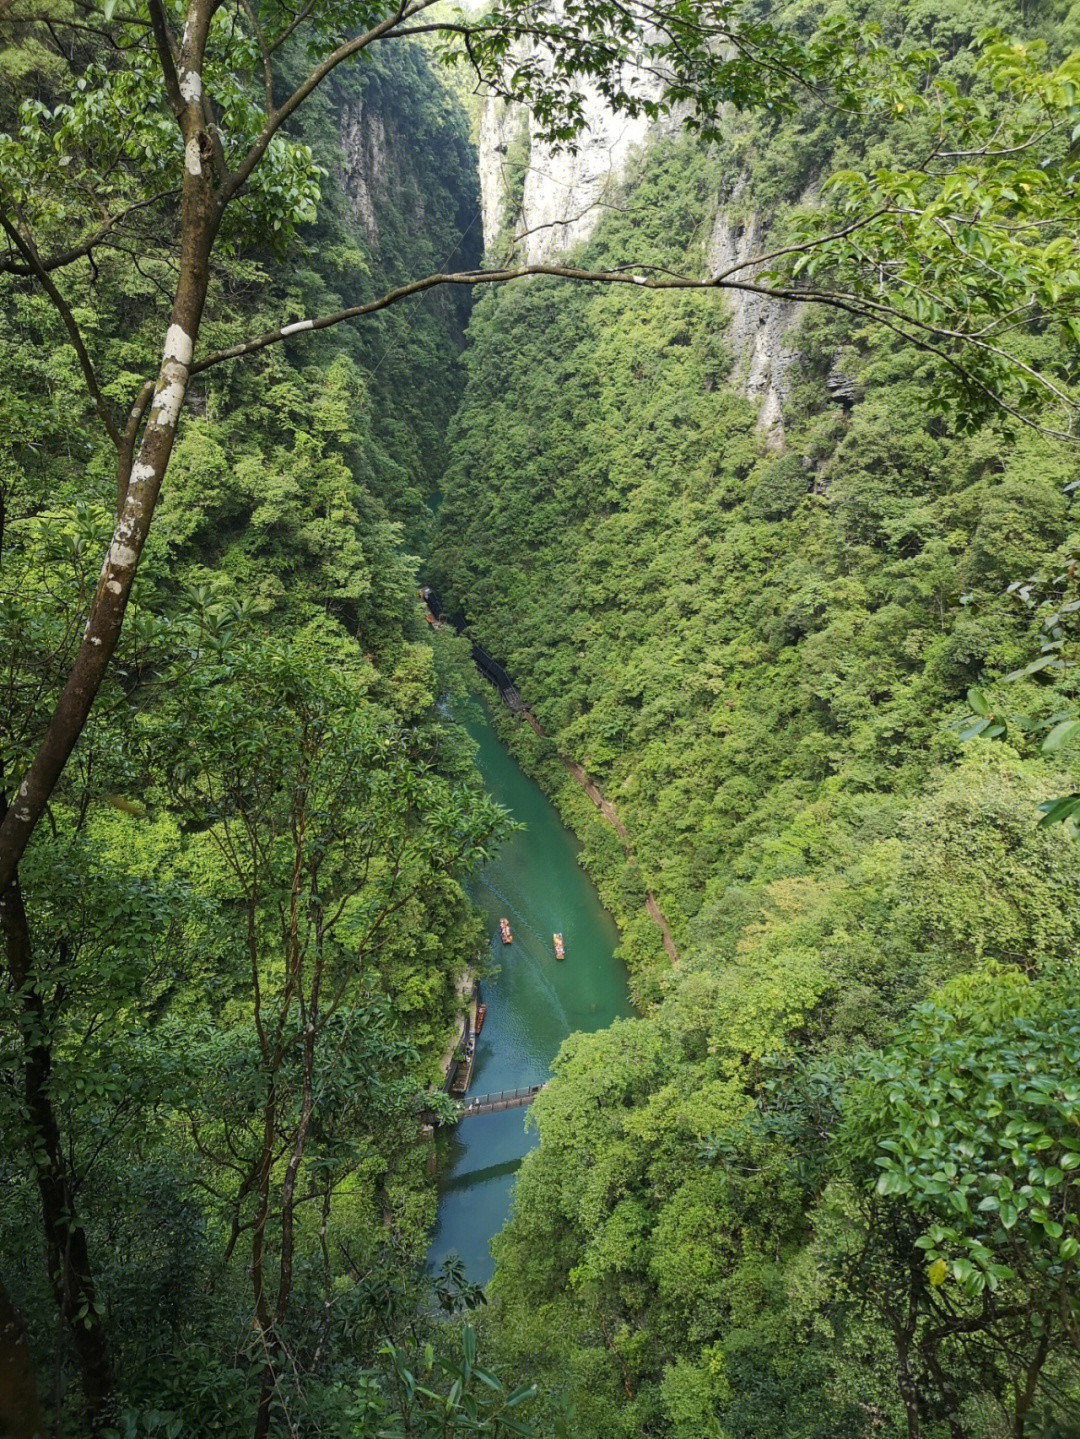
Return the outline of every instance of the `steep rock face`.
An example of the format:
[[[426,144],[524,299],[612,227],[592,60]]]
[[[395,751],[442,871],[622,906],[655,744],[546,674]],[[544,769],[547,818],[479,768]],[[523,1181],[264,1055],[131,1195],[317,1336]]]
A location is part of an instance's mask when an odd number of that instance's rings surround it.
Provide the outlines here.
[[[398,283],[453,264],[462,269],[478,266],[482,255],[476,148],[470,143],[466,116],[418,45],[409,43],[391,57],[357,74],[339,77],[328,91],[336,137],[331,164],[338,198],[370,256],[372,278],[379,285]],[[470,296],[460,292],[431,298],[427,308],[451,310],[465,323]]]
[[[490,96],[485,101],[481,112],[478,140],[478,167],[482,212],[482,228],[484,251],[490,254],[501,229],[509,188],[507,169],[508,152],[517,132],[523,121],[519,111],[498,97]]]
[[[388,132],[386,119],[379,109],[362,99],[343,105],[340,120],[340,133],[343,162],[342,185],[350,211],[372,247],[377,247],[379,240],[379,211],[390,199],[401,199],[390,192],[401,187],[393,183],[398,173],[391,161],[404,150],[401,138]]]
[[[727,296],[732,318],[729,333],[735,360],[734,380],[748,397],[759,402],[758,426],[775,444],[783,440],[783,407],[790,390],[790,369],[797,355],[788,340],[803,306],[780,303],[755,294],[733,291]],[[743,175],[737,182],[728,201],[719,200],[707,256],[708,272],[714,275],[742,265],[767,249],[766,227],[759,212],[741,218],[739,204],[747,185]],[[753,281],[754,266],[738,270],[733,277]]]
[[[341,143],[343,159],[343,189],[348,199],[350,210],[371,245],[377,244],[379,231],[375,196],[385,189],[386,161],[386,129],[383,117],[359,100],[352,105],[344,105],[341,114]]]
[[[342,241],[317,259],[342,306],[363,303],[403,283],[448,267],[475,268],[481,261],[480,200],[475,146],[469,140],[467,116],[420,45],[409,42],[364,66],[336,73],[311,118],[311,140],[329,177],[324,186],[323,211],[334,215]],[[430,518],[422,497],[432,493],[446,464],[446,433],[460,395],[463,375],[458,362],[473,299],[465,287],[446,287],[408,305],[392,306],[353,330],[350,351],[364,371],[364,407],[378,457],[369,481],[396,519],[406,524],[413,550]],[[325,309],[335,302],[320,294],[312,301]]]
[[[576,153],[552,152],[531,129],[520,207],[514,225],[517,257],[526,264],[552,262],[589,238],[608,204],[614,201],[634,151],[679,127],[677,118],[660,125],[613,115],[600,95],[590,91],[586,99],[587,130]],[[783,405],[789,391],[789,371],[795,355],[788,338],[802,307],[778,304],[756,295],[733,292],[728,296],[732,317],[729,333],[734,363],[732,382],[759,403],[759,429],[776,445],[783,441]],[[485,249],[490,253],[503,228],[514,167],[508,161],[525,121],[520,110],[490,96],[482,111],[479,135],[479,163]],[[706,252],[707,271],[713,274],[748,260],[766,248],[766,223],[758,213],[744,214],[741,204],[747,181],[742,176],[727,199],[718,196],[716,215]],[[744,278],[753,279],[753,269],[747,269]]]
[[[633,152],[659,131],[643,118],[631,119],[613,114],[600,95],[591,90],[586,93],[585,112],[588,126],[576,151],[553,151],[531,128],[521,207],[515,223],[516,250],[523,263],[549,263],[588,239],[617,190]],[[491,249],[502,227],[508,190],[506,157],[524,122],[520,110],[495,98],[488,98],[481,119],[479,153],[485,248]]]

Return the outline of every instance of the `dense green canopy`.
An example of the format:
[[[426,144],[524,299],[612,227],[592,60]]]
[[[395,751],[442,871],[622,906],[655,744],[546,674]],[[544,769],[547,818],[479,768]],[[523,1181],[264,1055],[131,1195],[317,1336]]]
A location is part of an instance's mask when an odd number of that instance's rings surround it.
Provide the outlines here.
[[[430,5],[16,1],[3,10],[0,112],[0,868],[0,1431],[105,1435],[572,1436],[578,1439],[991,1439],[1063,1431],[1080,1407],[1077,905],[1076,792],[1072,604],[1076,451],[1078,24],[1071,10],[945,0],[882,7],[575,0],[554,11],[512,0],[467,17]],[[481,788],[454,707],[470,681],[467,640],[423,623],[416,552],[446,604],[508,669],[545,732],[503,718],[507,737],[583,837],[583,860],[619,921],[639,1016],[567,1042],[533,1114],[543,1142],[521,1171],[488,1305],[457,1264],[431,1277],[422,1264],[436,1196],[417,1131],[483,930],[466,888],[508,823]],[[663,125],[610,192],[591,240],[553,265],[520,262],[524,167],[581,136],[588,94]],[[503,232],[486,257],[462,75],[534,111],[508,157]],[[563,760],[599,784],[624,833],[592,806]],[[782,423],[767,427],[755,399],[763,367]]]

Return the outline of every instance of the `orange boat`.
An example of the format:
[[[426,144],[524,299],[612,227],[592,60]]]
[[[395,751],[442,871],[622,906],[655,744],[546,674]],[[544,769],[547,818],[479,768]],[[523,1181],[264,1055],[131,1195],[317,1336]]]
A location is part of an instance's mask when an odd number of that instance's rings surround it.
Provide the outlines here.
[[[482,1029],[487,1010],[486,1004],[482,1003],[478,1006],[475,1025],[475,1033],[478,1035]]]
[[[554,949],[555,956],[557,960],[563,960],[565,957],[565,952],[563,938],[561,933],[555,933],[553,937]]]
[[[499,921],[500,936],[504,945],[512,943],[512,935],[509,922],[504,916]]]

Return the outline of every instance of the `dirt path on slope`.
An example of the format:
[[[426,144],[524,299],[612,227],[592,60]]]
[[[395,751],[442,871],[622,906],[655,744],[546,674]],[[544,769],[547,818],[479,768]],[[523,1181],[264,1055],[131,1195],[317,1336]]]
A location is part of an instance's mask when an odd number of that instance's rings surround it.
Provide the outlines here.
[[[621,842],[625,858],[632,865],[636,865],[628,832],[618,817],[613,805],[607,800],[594,782],[590,780],[581,765],[556,751],[563,766],[614,829]],[[661,931],[664,947],[674,965],[680,962],[669,926],[652,892],[646,891],[646,909],[651,918]],[[547,734],[531,712],[523,706],[517,712],[530,726],[539,737],[547,739]]]

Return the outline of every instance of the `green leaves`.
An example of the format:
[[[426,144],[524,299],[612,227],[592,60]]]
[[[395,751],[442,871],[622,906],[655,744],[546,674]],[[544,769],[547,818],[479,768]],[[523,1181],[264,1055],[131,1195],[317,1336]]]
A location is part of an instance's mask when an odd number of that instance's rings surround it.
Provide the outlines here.
[[[968,703],[978,716],[989,717],[991,713],[989,704],[982,691],[976,688],[969,688],[967,695]]]
[[[878,1178],[876,1188],[877,1192],[884,1196],[908,1194],[912,1188],[912,1182],[901,1172],[894,1168],[890,1168]],[[888,1160],[880,1160],[880,1164],[889,1164]]]
[[[1060,751],[1080,734],[1080,720],[1070,720],[1060,722],[1054,726],[1042,742],[1041,749],[1044,754],[1053,754]]]
[[[1043,812],[1043,817],[1039,822],[1040,827],[1045,828],[1073,820],[1080,814],[1080,794],[1073,794],[1041,803],[1038,808]]]
[[[923,1006],[912,1029],[884,1056],[870,1066],[867,1077],[883,1098],[871,1107],[878,1116],[878,1194],[901,1197],[923,1219],[933,1222],[929,1260],[950,1257],[953,1277],[971,1295],[996,1286],[1005,1263],[1037,1289],[1073,1260],[1080,1235],[1080,1182],[1073,1176],[1080,1158],[1080,1078],[1080,988],[1071,972],[1065,969],[1053,978],[995,991],[992,979],[954,1009]]]
[[[465,1436],[487,1436],[519,1435],[526,1439],[534,1439],[538,1432],[528,1423],[508,1414],[538,1397],[536,1384],[522,1384],[508,1394],[498,1377],[474,1366],[478,1343],[474,1327],[466,1323],[461,1332],[461,1360],[452,1358],[429,1345],[417,1352],[387,1341],[380,1352],[395,1382],[378,1404],[370,1404],[362,1435],[390,1439],[461,1439]]]
[[[1040,49],[998,39],[983,46],[975,68],[984,85],[955,87],[933,53],[913,50],[867,65],[864,83],[877,102],[894,114],[893,152],[912,163],[836,171],[822,188],[832,203],[801,215],[797,255],[784,261],[793,280],[802,277],[806,294],[816,289],[804,280],[823,271],[829,278],[821,287],[873,306],[909,338],[927,344],[946,361],[936,389],[936,403],[947,404],[953,425],[970,433],[990,415],[995,396],[1015,415],[1037,417],[1044,408],[1057,412],[1059,431],[1067,428],[1074,401],[1049,368],[1033,366],[1016,340],[1016,326],[1057,324],[1071,333],[1080,313],[1080,274],[1075,263],[1075,235],[1080,216],[1073,180],[1076,167],[1067,132],[1076,121],[1080,58],[1072,56],[1056,69],[1043,70]],[[936,109],[938,144],[932,144],[923,116]],[[987,83],[995,92],[992,106],[982,99]]]
[[[1005,718],[991,711],[990,705],[983,692],[977,688],[969,688],[967,696],[968,702],[975,714],[975,718],[961,723],[957,736],[960,741],[965,742],[976,738],[995,739],[1007,738],[1008,724]]]

